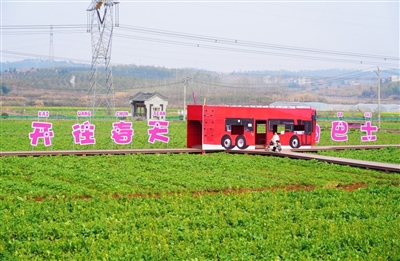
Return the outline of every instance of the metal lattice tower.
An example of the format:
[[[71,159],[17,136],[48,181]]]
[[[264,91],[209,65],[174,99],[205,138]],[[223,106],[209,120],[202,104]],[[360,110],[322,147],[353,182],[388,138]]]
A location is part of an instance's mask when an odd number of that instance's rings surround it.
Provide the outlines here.
[[[50,37],[49,52],[49,56],[48,58],[50,67],[53,68],[54,54],[53,37],[53,27],[51,24],[50,29]]]
[[[118,8],[118,2],[111,0],[92,0],[92,2],[88,8],[88,32],[91,32],[92,56],[91,76],[90,81],[90,87],[88,93],[88,106],[92,111],[92,115],[96,115],[96,110],[101,107],[105,107],[107,115],[113,114],[115,110],[114,91],[112,75],[111,60],[112,34],[113,33],[114,21],[113,11],[114,7]],[[116,21],[118,21],[118,10],[116,10]]]

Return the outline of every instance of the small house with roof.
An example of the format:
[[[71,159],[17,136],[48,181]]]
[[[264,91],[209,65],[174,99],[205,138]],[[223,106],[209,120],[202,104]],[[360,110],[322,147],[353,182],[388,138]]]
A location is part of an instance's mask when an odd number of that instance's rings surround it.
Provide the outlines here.
[[[132,120],[165,120],[166,114],[166,110],[168,103],[168,98],[164,96],[157,92],[151,93],[139,92],[132,96],[130,101],[132,112]]]

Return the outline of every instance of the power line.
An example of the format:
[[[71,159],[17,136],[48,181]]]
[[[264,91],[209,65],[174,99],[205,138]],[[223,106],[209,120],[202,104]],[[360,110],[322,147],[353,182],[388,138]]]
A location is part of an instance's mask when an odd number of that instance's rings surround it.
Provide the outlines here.
[[[334,55],[347,56],[367,58],[382,59],[387,60],[394,60],[399,61],[400,59],[399,57],[376,55],[357,53],[345,52],[341,52],[329,50],[315,49],[292,46],[280,45],[266,43],[254,42],[242,40],[208,36],[191,34],[169,31],[138,27],[123,25],[119,26],[123,30],[132,31],[149,34],[156,35],[193,40],[199,41],[212,42],[216,43],[233,45],[238,46],[250,47],[282,50],[289,51],[308,52],[318,54]]]
[[[169,86],[173,85],[182,84],[183,82],[184,81],[180,81],[176,82],[161,84],[148,86],[138,87],[129,88],[132,89],[142,89],[155,88]]]
[[[360,53],[342,52],[327,50],[306,48],[291,46],[279,45],[224,38],[184,33],[125,25],[121,25],[118,30],[143,34],[148,34],[160,37],[165,37],[168,39],[159,38],[152,38],[127,34],[114,34],[118,37],[128,39],[132,39],[157,43],[164,43],[192,47],[202,48],[226,51],[275,56],[336,62],[364,64],[368,64],[384,66],[398,66],[398,64],[389,63],[395,61],[400,61],[399,57],[377,55]],[[5,33],[7,34],[27,34],[48,33],[48,25],[10,25],[0,27],[4,30],[12,30]],[[75,29],[84,29],[86,25],[78,24],[69,24],[65,25],[53,25],[54,33],[81,33],[83,32]],[[167,38],[181,39],[186,41],[178,41]],[[264,50],[275,50],[273,52]]]
[[[146,41],[157,43],[164,43],[177,45],[191,47],[210,49],[216,50],[229,51],[243,53],[274,56],[296,58],[325,61],[334,62],[338,62],[358,64],[371,64],[373,65],[380,64],[375,61],[363,60],[365,61],[356,60],[352,60],[340,58],[336,58],[319,56],[303,55],[288,53],[283,53],[263,51],[257,50],[247,49],[243,49],[228,47],[194,43],[182,42],[170,40],[154,38],[134,36],[125,35],[121,34],[115,34],[116,37]],[[386,63],[386,65],[396,65],[390,63]]]
[[[259,85],[251,84],[237,84],[240,86],[237,86],[231,85],[212,82],[208,82],[200,80],[193,79],[192,81],[196,82],[197,83],[204,84],[226,88],[235,89],[241,89],[246,88],[246,90],[252,89],[255,90],[265,90],[266,87],[269,87],[276,88],[278,84],[279,85],[281,86],[279,88],[283,87],[287,87],[290,83],[275,83]],[[270,85],[272,86],[267,86]]]
[[[370,67],[363,70],[359,70],[351,72],[349,72],[341,74],[335,76],[325,77],[318,79],[320,81],[324,81],[328,83],[332,83],[334,82],[347,80],[352,79],[356,79],[362,76],[368,75],[369,74],[373,74],[373,72],[371,71],[365,71],[373,68],[375,67]],[[363,72],[364,71],[366,72]]]
[[[370,71],[365,72],[355,71],[354,72],[350,72],[329,77],[326,77],[315,80],[315,82],[321,81],[321,80],[327,83],[332,83],[340,81],[344,81],[359,78],[374,73]],[[199,83],[228,88],[242,88],[246,86],[250,88],[263,88],[268,87],[269,84],[272,87],[289,85],[291,83],[275,83],[253,84],[231,84],[229,85],[212,82],[208,82],[201,80],[195,80],[195,82]],[[41,58],[45,59],[48,58],[46,55],[41,55],[28,53],[16,52],[7,51],[1,50],[0,52],[3,54],[14,55],[19,56]],[[53,57],[59,60],[70,60],[78,62],[82,62],[86,64],[90,64],[91,62],[87,60],[66,58],[67,57],[57,57]],[[171,83],[161,85],[147,86],[145,88],[152,88],[165,86],[182,83],[182,81]],[[143,87],[138,87],[133,89],[139,89]]]
[[[338,75],[325,77],[321,78],[321,79],[325,80],[331,78],[336,78],[340,76],[347,75],[355,73],[357,73],[368,70],[375,68],[375,66],[371,66],[373,67],[369,67],[362,70],[352,71],[353,72],[348,72],[341,74]]]
[[[340,81],[347,81],[353,79],[358,79],[363,76],[370,75],[368,74],[373,74],[373,72],[365,72],[363,73],[362,73],[355,75],[344,77],[333,79],[331,80],[327,80],[324,82],[328,83],[332,83]]]
[[[328,83],[332,83],[334,82],[347,80],[354,79],[374,73],[370,71],[365,72],[359,71],[353,71],[355,72],[350,72],[334,76],[321,78],[315,81],[324,81]],[[49,56],[36,54],[19,52],[14,52],[10,51],[0,50],[1,54],[13,55],[18,56],[39,58],[48,59]],[[230,85],[220,84],[213,82],[207,82],[200,80],[193,80],[199,83],[206,84],[223,87],[232,88],[239,88],[245,86],[247,84],[238,84]],[[58,60],[68,60],[85,63],[85,64],[89,64],[92,62],[88,60],[62,57],[55,56],[54,58]],[[257,88],[257,86],[261,87],[265,87],[269,85],[274,85],[272,86],[281,85],[287,85],[291,83],[266,83],[264,84],[255,84],[247,85],[248,86],[253,88]],[[151,88],[165,86],[175,84],[182,83],[181,80],[180,82],[176,82],[164,85],[150,86]],[[239,86],[233,86],[235,85],[241,85]],[[291,76],[294,77],[296,76]],[[309,77],[312,78],[314,77]],[[140,88],[142,87],[137,87]]]

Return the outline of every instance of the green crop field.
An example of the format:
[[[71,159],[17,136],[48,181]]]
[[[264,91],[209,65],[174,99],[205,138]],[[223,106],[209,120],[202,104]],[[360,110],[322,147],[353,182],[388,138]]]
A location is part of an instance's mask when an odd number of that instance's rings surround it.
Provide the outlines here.
[[[352,150],[354,149],[339,151],[319,151],[318,154],[328,156],[347,158],[379,162],[398,164],[400,165],[400,149],[393,147],[386,147],[386,148],[370,150]]]
[[[288,158],[220,153],[207,154],[146,154],[80,157],[76,156],[0,157],[0,260],[400,260],[400,175],[315,161],[294,160]],[[32,150],[27,134],[32,131],[29,120],[7,120],[1,120],[1,136],[0,145],[3,151]],[[185,147],[186,127],[182,122],[172,122],[170,126],[170,144],[147,144],[147,125],[136,121],[133,148]],[[393,147],[378,150],[326,152],[320,154],[400,164],[400,150]],[[58,120],[53,122],[55,135],[52,148],[41,145],[34,149],[92,149],[84,146],[74,148],[71,141],[71,126],[76,120]],[[111,120],[96,120],[96,130],[99,135],[95,148],[120,148],[110,142]],[[398,133],[378,132],[378,144],[398,144]],[[359,145],[359,133],[351,130],[349,141]],[[329,139],[329,132],[323,130],[321,138]]]
[[[400,256],[400,179],[400,175],[311,161],[293,160],[286,158],[217,153],[204,155],[186,154],[172,154],[101,156],[83,157],[72,156],[40,157],[1,157],[0,194],[0,259],[9,260],[319,260],[398,260]]]

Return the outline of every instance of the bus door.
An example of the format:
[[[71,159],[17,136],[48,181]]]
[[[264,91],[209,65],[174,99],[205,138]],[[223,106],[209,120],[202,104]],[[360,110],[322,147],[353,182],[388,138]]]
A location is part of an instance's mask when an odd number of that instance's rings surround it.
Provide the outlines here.
[[[255,145],[259,145],[268,146],[269,142],[267,135],[267,131],[266,120],[256,120],[255,123],[256,130],[255,141]]]
[[[306,134],[302,136],[302,145],[311,145],[312,133],[313,129],[312,128],[312,121],[302,121],[302,122],[304,125],[304,134]]]

